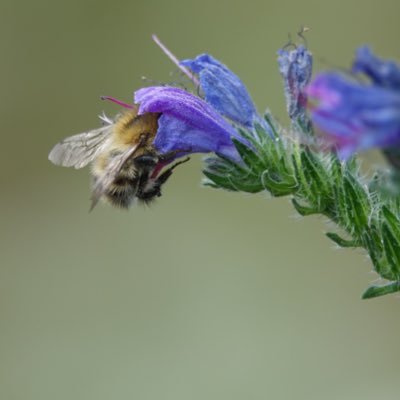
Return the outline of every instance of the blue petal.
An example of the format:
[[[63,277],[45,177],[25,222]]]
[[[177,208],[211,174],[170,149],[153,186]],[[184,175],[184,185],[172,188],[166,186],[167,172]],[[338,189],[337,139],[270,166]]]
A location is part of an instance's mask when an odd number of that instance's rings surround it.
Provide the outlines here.
[[[198,74],[201,88],[205,96],[205,100],[224,116],[236,123],[248,128],[252,128],[255,121],[259,119],[255,106],[246,88],[240,79],[223,64],[208,54],[202,54],[193,59],[183,60],[180,64],[189,68],[193,72]]]
[[[184,154],[195,153],[206,153],[213,152],[224,156],[236,162],[241,162],[238,154],[229,137],[227,136],[219,137],[217,141],[214,132],[198,129],[186,123],[179,119],[172,117],[167,114],[163,114],[159,120],[159,126],[157,134],[153,144],[160,153],[165,153],[176,150],[181,150],[180,156]]]
[[[289,117],[294,121],[298,120],[299,118],[304,121],[306,118],[306,104],[307,102],[304,90],[306,86],[310,81],[312,72],[312,55],[304,46],[300,46],[290,51],[284,49],[278,50],[278,59],[279,69],[284,82],[284,89]]]
[[[307,94],[318,102],[312,112],[313,122],[323,131],[330,135],[342,154],[348,155],[357,150],[364,150],[374,147],[387,148],[400,145],[400,92],[391,90],[377,86],[361,84],[357,81],[351,80],[338,73],[324,73],[317,76],[307,89]]]
[[[135,103],[139,103],[139,113],[152,112],[162,113],[159,122],[159,128],[154,143],[155,147],[162,153],[178,150],[188,153],[194,153],[199,152],[203,153],[214,152],[239,162],[240,158],[230,138],[234,137],[243,142],[243,140],[232,126],[209,105],[199,98],[179,88],[167,87],[149,87],[135,91]]]
[[[352,68],[353,72],[361,72],[367,75],[371,79],[374,84],[385,87],[400,90],[400,69],[399,65],[392,61],[382,60],[374,55],[367,45],[357,49],[355,61]]]

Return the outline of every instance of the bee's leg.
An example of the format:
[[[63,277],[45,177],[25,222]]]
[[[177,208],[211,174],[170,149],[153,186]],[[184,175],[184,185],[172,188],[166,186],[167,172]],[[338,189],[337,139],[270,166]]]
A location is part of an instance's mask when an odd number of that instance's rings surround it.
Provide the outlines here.
[[[153,184],[149,187],[146,187],[149,177],[148,173],[144,175],[139,184],[139,190],[136,194],[139,200],[145,203],[149,203],[156,197],[161,197],[161,187],[169,178],[172,174],[174,168],[183,163],[188,161],[189,157],[178,162],[171,166],[163,172],[158,176],[154,175],[149,178],[153,180]]]
[[[182,164],[190,160],[190,158],[188,157],[184,159],[177,162],[170,167],[166,169],[163,173],[158,176],[155,182],[158,187],[159,187],[165,183],[169,178],[172,174],[173,171],[177,166]],[[158,194],[161,195],[161,194],[162,193]]]
[[[160,154],[158,156],[158,162],[153,171],[151,175],[152,179],[156,178],[161,170],[169,164],[174,161],[177,155],[177,154],[191,152],[191,149],[177,149],[179,150],[174,150],[166,153]],[[185,162],[189,160],[189,158],[187,158],[182,161],[179,161],[179,162],[170,168],[174,169],[176,165],[180,165],[183,162]],[[170,169],[168,169],[164,172],[166,172]]]

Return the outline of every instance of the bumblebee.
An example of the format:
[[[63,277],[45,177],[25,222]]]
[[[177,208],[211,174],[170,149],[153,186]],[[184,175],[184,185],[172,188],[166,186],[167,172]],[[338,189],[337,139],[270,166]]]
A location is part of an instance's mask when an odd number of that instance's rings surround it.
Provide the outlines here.
[[[136,199],[143,203],[148,203],[161,195],[161,187],[169,179],[175,167],[189,160],[189,157],[179,161],[168,167],[180,154],[189,150],[175,150],[165,154],[160,154],[155,148],[153,144],[158,128],[159,113],[146,113],[138,116],[138,106],[136,105],[118,116],[112,121],[104,115],[100,117],[105,125],[100,128],[68,137],[56,144],[49,154],[49,160],[57,165],[79,169],[84,167],[91,163],[91,172],[93,179],[91,202],[91,211],[103,197],[114,206],[127,209]]]

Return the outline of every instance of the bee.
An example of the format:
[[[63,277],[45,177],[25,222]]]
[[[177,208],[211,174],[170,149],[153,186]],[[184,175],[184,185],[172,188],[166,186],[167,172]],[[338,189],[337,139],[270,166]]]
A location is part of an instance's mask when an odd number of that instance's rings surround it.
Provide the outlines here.
[[[138,106],[134,105],[131,109],[125,111],[112,120],[104,115],[100,117],[105,124],[100,128],[68,137],[55,145],[49,154],[49,160],[57,165],[79,169],[84,167],[91,163],[91,172],[93,181],[90,211],[94,208],[100,199],[105,199],[114,206],[127,209],[136,199],[143,203],[149,203],[157,197],[161,196],[161,187],[168,180],[176,166],[186,162],[189,158],[178,161],[171,166],[167,167],[176,158],[189,150],[175,150],[161,155],[156,149],[153,144],[158,128],[159,113],[146,113],[138,116]]]

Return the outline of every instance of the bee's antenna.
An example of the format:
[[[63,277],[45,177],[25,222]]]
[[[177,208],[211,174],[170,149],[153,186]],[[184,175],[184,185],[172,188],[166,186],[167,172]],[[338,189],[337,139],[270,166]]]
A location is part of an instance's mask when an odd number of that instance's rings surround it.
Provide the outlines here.
[[[160,81],[154,80],[145,76],[142,76],[141,79],[143,82],[150,83],[153,85],[162,86],[166,86],[165,83],[164,83]]]
[[[143,76],[141,77],[142,81],[143,81],[154,85],[166,87],[171,86],[176,86],[181,87],[187,91],[189,91],[188,90],[183,81],[173,81],[167,82],[167,83],[155,80],[152,79],[145,76]],[[175,70],[178,71],[180,74],[180,79],[182,76],[182,71],[179,69]],[[169,75],[171,76],[172,78],[175,72],[175,71]]]
[[[170,72],[170,74],[169,74],[172,79],[177,79],[171,82],[173,83],[173,84],[177,86],[182,87],[184,90],[189,91],[188,87],[186,85],[187,80],[183,73],[180,69],[176,69]],[[194,84],[193,83],[192,80],[190,83]],[[174,75],[178,75],[177,77]]]
[[[124,102],[109,96],[101,96],[101,100],[107,100],[117,104],[125,108],[132,109],[133,107],[133,105],[128,104]]]

